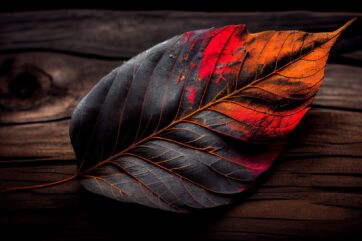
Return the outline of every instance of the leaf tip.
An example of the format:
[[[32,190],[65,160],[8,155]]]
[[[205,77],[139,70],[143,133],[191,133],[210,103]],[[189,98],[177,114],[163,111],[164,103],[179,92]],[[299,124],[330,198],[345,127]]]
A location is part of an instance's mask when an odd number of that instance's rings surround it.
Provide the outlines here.
[[[357,18],[355,17],[353,18],[346,23],[341,27],[334,32],[339,35],[340,34],[347,28],[355,21],[356,21]]]

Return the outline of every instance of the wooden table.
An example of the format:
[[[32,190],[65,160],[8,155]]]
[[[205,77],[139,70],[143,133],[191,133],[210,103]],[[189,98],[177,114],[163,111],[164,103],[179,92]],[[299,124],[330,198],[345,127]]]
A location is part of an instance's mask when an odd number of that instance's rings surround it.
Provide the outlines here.
[[[246,22],[251,33],[271,29],[298,29],[308,31],[329,31],[337,28],[354,16],[360,17],[342,36],[333,50],[326,72],[325,81],[310,111],[290,139],[287,147],[270,172],[264,175],[260,183],[230,206],[216,210],[190,215],[178,215],[116,202],[87,192],[75,181],[61,186],[18,193],[0,195],[0,235],[8,235],[8,241],[22,238],[38,240],[123,240],[130,236],[137,238],[143,237],[172,240],[176,239],[251,240],[325,240],[361,238],[362,216],[362,56],[361,13],[322,13],[302,12],[258,13],[140,12],[125,12],[82,10],[0,13],[0,188],[22,185],[30,185],[62,179],[76,173],[75,159],[68,135],[68,126],[71,113],[81,97],[104,75],[127,59],[158,42],[188,30]]]

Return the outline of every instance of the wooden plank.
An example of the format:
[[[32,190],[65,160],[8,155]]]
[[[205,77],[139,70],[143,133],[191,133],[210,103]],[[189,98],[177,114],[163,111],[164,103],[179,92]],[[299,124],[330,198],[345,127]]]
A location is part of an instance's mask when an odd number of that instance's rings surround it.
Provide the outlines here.
[[[0,123],[8,124],[48,121],[65,118],[69,118],[72,111],[80,98],[86,94],[95,83],[114,68],[122,64],[124,62],[119,60],[115,61],[76,57],[60,53],[38,52],[28,52],[30,53],[7,54],[0,55],[0,87],[5,98],[0,98],[0,106],[2,110],[0,117]],[[30,99],[18,93],[17,89],[28,91],[32,91]]]
[[[351,66],[347,65],[329,64],[326,69],[325,75],[325,79],[323,84],[317,95],[315,102],[314,101],[315,106],[320,106],[325,108],[329,107],[334,108],[347,109],[356,110],[354,111],[362,110],[362,77],[362,68],[360,67]]]
[[[128,58],[150,47],[175,35],[191,30],[243,23],[247,24],[249,31],[256,32],[274,29],[278,30],[295,29],[309,31],[331,31],[336,29],[353,17],[358,17],[357,21],[343,35],[334,48],[334,54],[340,54],[360,49],[361,36],[359,31],[362,26],[362,13],[327,13],[300,11],[290,12],[240,13],[173,12],[169,11],[151,12],[129,12],[82,10],[60,10],[58,11],[26,12],[16,13],[4,13],[0,15],[0,51],[19,51],[39,49],[44,50],[51,50],[84,55],[85,56],[94,56],[106,58]]]

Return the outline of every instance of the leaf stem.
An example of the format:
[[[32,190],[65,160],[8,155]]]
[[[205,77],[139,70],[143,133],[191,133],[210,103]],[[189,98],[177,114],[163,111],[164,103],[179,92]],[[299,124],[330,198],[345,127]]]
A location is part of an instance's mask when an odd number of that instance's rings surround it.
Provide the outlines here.
[[[0,193],[6,193],[15,191],[26,190],[30,190],[43,188],[50,187],[65,183],[69,182],[73,180],[75,180],[78,175],[74,175],[72,176],[67,178],[52,182],[41,184],[28,186],[24,186],[9,188],[4,189],[0,191]]]

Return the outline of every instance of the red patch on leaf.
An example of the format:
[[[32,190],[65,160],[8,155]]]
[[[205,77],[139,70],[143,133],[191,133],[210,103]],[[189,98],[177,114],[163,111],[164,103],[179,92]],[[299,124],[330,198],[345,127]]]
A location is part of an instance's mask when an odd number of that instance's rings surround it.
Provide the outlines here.
[[[250,137],[264,136],[265,137],[284,137],[291,133],[302,118],[309,109],[309,108],[303,109],[291,114],[286,114],[282,112],[270,113],[265,113],[250,109],[237,104],[232,103],[228,102],[224,102],[213,106],[209,109],[216,111],[225,115],[237,121],[233,123],[232,129],[235,131],[238,129],[245,131],[244,127],[242,126],[246,125],[259,131],[256,133],[251,133],[245,132],[247,139],[250,134]],[[230,129],[230,124],[228,126]]]
[[[242,37],[245,30],[245,25],[234,25],[218,29],[220,30],[210,41],[203,53],[203,57],[200,63],[199,74],[201,79],[209,79],[212,74],[219,74],[223,73],[224,75],[233,71],[238,71],[239,65],[232,65],[239,61],[239,62],[243,59],[244,51],[242,51],[243,41]],[[218,78],[217,80],[218,84],[222,78]],[[215,31],[210,33],[211,34],[215,34]]]
[[[182,35],[182,38],[187,39],[185,40],[190,41],[190,39],[194,34],[194,32],[190,31],[191,32],[187,32]]]
[[[220,55],[221,54],[231,35],[234,31],[235,26],[230,26],[219,29],[216,29],[220,31],[211,31],[206,34],[210,35],[214,35],[203,52],[203,56],[200,63],[199,76],[200,74],[201,79],[208,78],[209,78],[214,71],[216,65]]]
[[[191,87],[187,87],[187,93],[188,91],[187,97],[188,101],[193,105],[195,104],[195,100],[196,92],[195,88]]]

